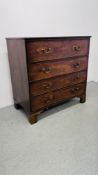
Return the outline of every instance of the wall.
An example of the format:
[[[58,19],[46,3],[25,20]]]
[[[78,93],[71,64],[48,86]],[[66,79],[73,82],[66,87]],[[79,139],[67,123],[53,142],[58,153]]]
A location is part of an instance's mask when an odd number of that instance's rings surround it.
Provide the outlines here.
[[[98,61],[98,47],[97,49],[98,43],[98,22],[97,18],[98,14],[98,1],[96,0],[27,0],[0,0],[0,107],[4,107],[13,104],[13,102],[11,84],[9,69],[8,59],[7,54],[6,42],[4,38],[9,37],[38,36],[61,36],[88,35],[92,35],[91,44],[89,67],[88,81],[98,81],[98,71],[97,67]]]

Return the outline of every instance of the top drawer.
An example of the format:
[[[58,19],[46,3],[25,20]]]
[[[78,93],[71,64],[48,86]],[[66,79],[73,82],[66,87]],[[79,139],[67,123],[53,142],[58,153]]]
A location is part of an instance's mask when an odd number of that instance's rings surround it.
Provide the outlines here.
[[[41,40],[28,40],[26,41],[26,45],[28,61],[31,62],[36,62],[40,61],[51,60],[63,58],[80,56],[84,56],[88,55],[88,49],[89,39],[87,38],[83,38],[85,39],[62,39],[57,40],[53,39]]]

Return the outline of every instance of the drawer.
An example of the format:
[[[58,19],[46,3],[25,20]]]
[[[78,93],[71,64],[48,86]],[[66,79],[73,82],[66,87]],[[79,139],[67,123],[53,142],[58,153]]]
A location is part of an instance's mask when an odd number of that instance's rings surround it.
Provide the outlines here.
[[[66,39],[64,40],[55,40],[35,41],[31,40],[27,42],[26,43],[27,55],[29,63],[30,62],[36,62],[48,60],[60,59],[63,58],[79,56],[84,56],[88,55],[88,50],[89,40],[87,39],[72,39],[70,40]]]
[[[29,80],[32,81],[40,80],[49,78],[61,75],[72,73],[80,71],[87,69],[87,65],[88,59],[87,57],[79,57],[81,58],[70,59],[69,61],[69,59],[62,61],[58,61],[43,63],[29,64],[28,67],[29,76]]]
[[[30,83],[30,94],[34,96],[35,96],[49,92],[54,90],[63,88],[69,86],[83,82],[86,82],[87,72],[85,71],[81,71],[83,72],[79,72],[75,73],[62,76],[48,79],[47,80],[37,81],[39,82]]]
[[[32,97],[31,102],[31,110],[34,111],[38,111],[36,110],[51,106],[54,104],[58,103],[65,100],[75,97],[79,97],[84,93],[85,93],[86,84],[84,83],[80,83],[82,84],[74,85],[68,88],[64,88],[56,91],[52,91],[51,93],[46,93],[46,94],[35,97]]]

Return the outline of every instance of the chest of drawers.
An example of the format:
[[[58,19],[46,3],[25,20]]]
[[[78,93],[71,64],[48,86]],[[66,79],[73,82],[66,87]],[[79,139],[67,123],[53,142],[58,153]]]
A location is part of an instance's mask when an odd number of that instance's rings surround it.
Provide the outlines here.
[[[89,36],[85,37],[68,37],[34,38],[8,38],[7,40],[8,54],[10,66],[12,84],[14,101],[15,108],[20,109],[18,108],[23,108],[26,113],[31,124],[37,122],[38,115],[42,112],[50,107],[54,106],[74,97],[79,97],[81,103],[85,102],[86,96],[87,69],[88,67],[89,48],[90,38]]]

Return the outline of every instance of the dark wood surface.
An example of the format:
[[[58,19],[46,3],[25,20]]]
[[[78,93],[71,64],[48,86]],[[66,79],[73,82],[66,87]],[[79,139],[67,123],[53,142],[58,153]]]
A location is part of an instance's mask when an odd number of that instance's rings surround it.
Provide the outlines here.
[[[61,75],[72,73],[80,71],[87,69],[87,64],[88,60],[87,57],[79,57],[81,58],[67,59],[66,61],[66,59],[62,61],[61,60],[52,62],[44,62],[43,64],[41,63],[31,64],[27,65],[29,66],[29,79],[31,82],[31,80],[35,81],[36,80],[40,80],[49,78]]]
[[[33,38],[8,38],[7,41],[9,61],[10,66],[12,83],[13,91],[14,102],[15,108],[20,109],[18,108],[22,107],[28,116],[29,121],[33,124],[33,123],[37,122],[37,116],[43,111],[47,108],[51,107],[57,104],[64,102],[64,101],[75,97],[79,97],[82,104],[86,101],[86,90],[87,76],[88,62],[89,50],[90,36],[80,37],[67,37]]]
[[[57,77],[44,80],[35,82],[34,83],[30,83],[30,94],[34,96],[40,95],[48,92],[53,91],[57,89],[60,89],[66,87],[71,86],[75,84],[82,83],[80,82],[84,82],[86,81],[87,73],[86,71],[82,71],[80,72],[74,73],[62,76]]]
[[[43,108],[48,107],[55,103],[61,102],[62,101],[67,100],[74,97],[78,97],[82,96],[85,92],[85,87],[86,87],[85,83],[81,83],[81,84],[74,85],[67,88],[63,88],[58,90],[52,91],[43,95],[38,96],[34,98],[33,96],[33,100],[31,100],[32,111],[36,111]]]
[[[28,59],[29,62],[35,62],[49,60],[53,60],[58,59],[71,57],[82,56],[88,55],[88,41],[87,39],[81,40],[77,40],[73,39],[75,40],[58,40],[54,41],[56,40],[42,41],[44,40],[40,41],[26,42],[26,46]]]
[[[33,42],[35,40],[39,40],[37,41],[42,40],[51,40],[52,39],[59,40],[57,39],[62,40],[67,40],[67,39],[71,40],[75,39],[76,40],[80,39],[81,40],[85,38],[85,39],[89,39],[92,37],[90,35],[86,36],[68,36],[64,35],[66,36],[56,36],[46,37],[48,36],[40,37],[9,37],[5,39],[9,39],[13,40],[11,39],[15,40],[18,39],[16,40],[21,39],[23,39],[29,42],[30,41],[31,42],[32,41]]]
[[[12,83],[13,93],[14,102],[16,107],[20,105],[20,106],[24,108],[25,112],[29,114],[30,112],[30,106],[29,91],[28,80],[27,63],[26,58],[25,43],[24,39],[7,39],[8,54],[11,76]]]

